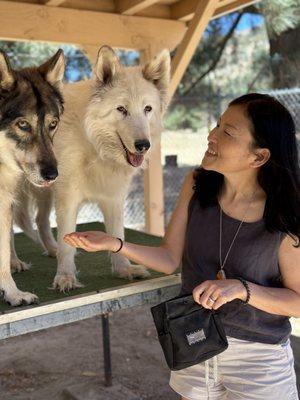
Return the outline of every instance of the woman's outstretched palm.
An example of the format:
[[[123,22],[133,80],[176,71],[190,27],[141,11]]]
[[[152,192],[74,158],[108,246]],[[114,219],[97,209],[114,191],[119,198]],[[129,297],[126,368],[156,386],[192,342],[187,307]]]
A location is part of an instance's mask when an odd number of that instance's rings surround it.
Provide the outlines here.
[[[103,232],[97,231],[87,231],[85,232],[73,232],[64,236],[64,241],[68,244],[74,247],[81,248],[89,252],[94,252],[104,250],[113,250],[112,248],[114,244],[113,240],[116,239]]]

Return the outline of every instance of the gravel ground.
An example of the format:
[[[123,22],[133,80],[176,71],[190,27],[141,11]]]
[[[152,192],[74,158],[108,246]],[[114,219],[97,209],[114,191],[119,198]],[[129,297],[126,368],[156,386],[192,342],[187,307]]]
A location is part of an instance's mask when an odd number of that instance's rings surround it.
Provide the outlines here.
[[[178,400],[178,396],[168,387],[169,372],[162,355],[156,336],[148,305],[114,313],[110,318],[110,324],[113,377],[113,387],[107,388],[104,384],[101,319],[94,318],[64,326],[5,340],[0,343],[0,399],[11,400],[140,400]],[[293,345],[296,362],[296,370],[299,384],[300,378],[300,337],[293,337]],[[299,333],[300,320],[294,332]]]
[[[168,386],[169,371],[164,361],[156,336],[150,313],[149,307],[138,307],[133,309],[116,312],[110,318],[110,325],[113,377],[113,388],[105,388],[104,383],[101,318],[95,318],[15,338],[11,338],[0,342],[0,399],[11,400],[96,400],[100,399],[113,400],[130,400],[141,399],[174,400],[178,398]]]

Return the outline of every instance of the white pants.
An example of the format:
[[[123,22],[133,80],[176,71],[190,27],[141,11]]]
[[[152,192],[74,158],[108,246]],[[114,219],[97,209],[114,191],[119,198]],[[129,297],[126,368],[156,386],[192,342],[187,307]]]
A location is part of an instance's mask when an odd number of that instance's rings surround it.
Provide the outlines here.
[[[229,345],[227,350],[208,362],[195,365],[191,367],[178,371],[171,371],[170,384],[171,388],[183,397],[190,400],[234,400],[238,399],[251,400],[299,400],[297,392],[293,353],[290,344],[289,340],[284,344],[275,345],[246,341],[228,337],[228,341]],[[210,368],[214,364],[214,368]]]

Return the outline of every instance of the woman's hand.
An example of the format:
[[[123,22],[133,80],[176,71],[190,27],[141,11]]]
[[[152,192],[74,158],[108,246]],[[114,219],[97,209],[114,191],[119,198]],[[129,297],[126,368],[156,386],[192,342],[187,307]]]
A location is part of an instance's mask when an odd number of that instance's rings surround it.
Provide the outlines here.
[[[247,294],[246,289],[240,281],[236,279],[224,279],[222,280],[208,280],[203,282],[199,285],[194,288],[193,293],[193,297],[195,302],[208,309],[217,309],[226,303],[236,299],[246,300]]]
[[[120,246],[120,241],[116,238],[105,233],[100,231],[89,231],[85,232],[73,232],[64,236],[64,241],[71,246],[84,249],[85,251],[92,252],[107,250],[108,251],[116,251]]]

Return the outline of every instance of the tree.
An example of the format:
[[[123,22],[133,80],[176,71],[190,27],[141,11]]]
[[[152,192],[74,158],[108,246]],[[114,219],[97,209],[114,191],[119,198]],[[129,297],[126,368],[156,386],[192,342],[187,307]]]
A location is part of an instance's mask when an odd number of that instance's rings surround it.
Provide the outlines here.
[[[253,7],[253,12],[261,13],[264,17],[265,23],[270,45],[270,58],[273,77],[273,88],[284,88],[299,87],[300,85],[300,0],[265,0]]]
[[[67,45],[62,45],[46,43],[34,42],[3,41],[2,41],[0,41],[0,49],[6,52],[14,69],[18,69],[41,64],[47,59],[51,57],[59,48],[63,49],[65,54],[66,64],[65,79],[68,81],[76,81],[87,78],[91,76],[91,67],[88,60],[77,46]]]

